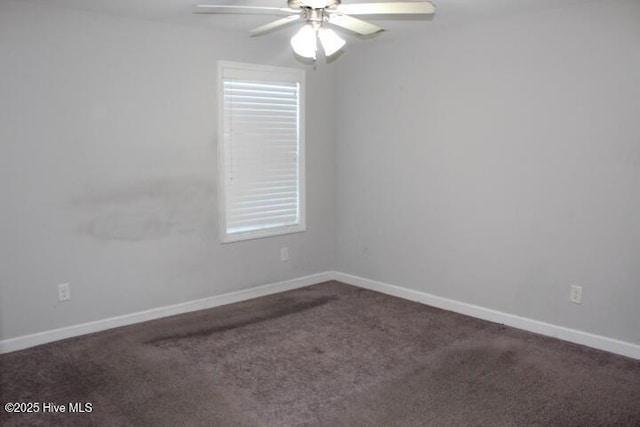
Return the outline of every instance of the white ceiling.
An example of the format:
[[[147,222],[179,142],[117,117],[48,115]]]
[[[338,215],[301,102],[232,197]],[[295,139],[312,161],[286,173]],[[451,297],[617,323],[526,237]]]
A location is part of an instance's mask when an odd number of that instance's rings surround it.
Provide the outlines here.
[[[192,13],[192,6],[197,3],[251,5],[284,7],[287,0],[74,0],[17,0],[57,7],[71,8],[94,12],[193,26],[197,26],[226,31],[244,32],[278,18],[277,17],[245,15],[196,15]],[[388,30],[383,37],[393,37],[417,31],[425,26],[435,29],[471,24],[483,20],[499,19],[522,14],[534,13],[548,9],[565,7],[574,4],[600,0],[432,0],[437,9],[435,17],[431,20],[417,19],[367,19]],[[343,0],[344,3],[363,3],[376,2],[382,0]]]

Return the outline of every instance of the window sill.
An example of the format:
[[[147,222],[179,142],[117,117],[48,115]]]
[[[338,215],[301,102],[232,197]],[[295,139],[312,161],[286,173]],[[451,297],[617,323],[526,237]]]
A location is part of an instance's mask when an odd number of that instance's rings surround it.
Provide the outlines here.
[[[223,235],[220,242],[224,244],[250,240],[259,239],[303,232],[307,230],[305,225],[297,225],[293,226],[281,227],[276,228],[238,233]]]

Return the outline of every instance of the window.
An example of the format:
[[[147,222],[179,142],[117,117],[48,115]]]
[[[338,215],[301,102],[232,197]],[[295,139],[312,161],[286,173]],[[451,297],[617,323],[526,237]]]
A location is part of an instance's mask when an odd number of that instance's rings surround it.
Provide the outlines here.
[[[220,135],[218,147],[219,187],[221,236],[223,243],[305,231],[304,187],[304,71],[293,69],[224,62],[220,62],[218,71],[220,97],[219,120]]]

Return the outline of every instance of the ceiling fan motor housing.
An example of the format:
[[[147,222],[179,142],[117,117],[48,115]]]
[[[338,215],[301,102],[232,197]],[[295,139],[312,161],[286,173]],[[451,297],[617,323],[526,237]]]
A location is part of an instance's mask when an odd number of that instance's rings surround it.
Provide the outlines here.
[[[288,6],[292,9],[300,9],[305,20],[307,22],[317,28],[328,18],[326,10],[335,9],[341,4],[341,0],[288,0]]]
[[[341,4],[341,0],[288,0],[288,7],[292,9],[314,9],[318,10],[327,9],[334,9]]]

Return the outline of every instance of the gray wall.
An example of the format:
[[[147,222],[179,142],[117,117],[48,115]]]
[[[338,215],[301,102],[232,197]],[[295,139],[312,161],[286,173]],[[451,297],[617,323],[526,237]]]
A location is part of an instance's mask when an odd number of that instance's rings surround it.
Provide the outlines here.
[[[216,185],[216,63],[218,59],[296,66],[286,42],[156,23],[4,2],[0,6],[0,288],[0,340],[17,336],[167,305],[333,269],[589,332],[639,343],[640,259],[640,48],[640,2],[605,1],[432,33],[428,24],[411,39],[384,36],[351,45],[338,61],[308,69],[307,184],[308,231],[301,234],[222,245],[217,236]],[[72,286],[72,301],[58,305],[55,285],[68,281]],[[580,306],[567,303],[571,284],[584,286],[584,303]],[[291,262],[279,262],[279,247],[291,247]]]
[[[338,270],[506,312],[640,344],[640,60],[640,1],[602,1],[432,33],[428,29],[411,39],[369,42],[339,60],[337,143],[338,184]],[[583,305],[568,303],[569,285],[583,285]]]
[[[0,239],[0,340],[8,338],[205,297],[332,269],[334,244],[334,182],[333,73],[329,68],[308,69],[307,116],[315,118],[307,123],[307,233],[222,245],[218,238],[216,200],[217,59],[299,67],[285,43],[274,43],[272,38],[251,39],[243,33],[229,34],[143,21],[5,2],[0,5]],[[72,301],[57,303],[57,283],[72,283]],[[279,249],[289,245],[291,261],[279,262]]]

